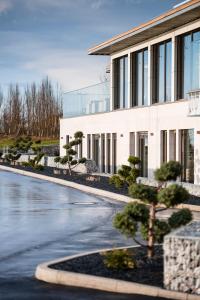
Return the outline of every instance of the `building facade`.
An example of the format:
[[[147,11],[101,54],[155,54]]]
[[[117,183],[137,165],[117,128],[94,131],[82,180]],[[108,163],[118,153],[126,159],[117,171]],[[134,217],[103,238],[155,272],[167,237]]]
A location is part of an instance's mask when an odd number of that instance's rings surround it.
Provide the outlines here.
[[[85,137],[78,155],[95,160],[100,172],[115,173],[119,166],[126,163],[129,155],[139,156],[142,162],[141,169],[141,176],[152,178],[154,170],[163,163],[172,160],[180,161],[183,167],[182,181],[191,183],[200,184],[200,0],[193,0],[185,2],[151,21],[132,29],[90,49],[89,55],[109,55],[111,60],[110,69],[110,82],[105,83],[110,85],[110,94],[102,83],[105,92],[97,90],[98,97],[94,96],[96,92],[90,93],[91,98],[85,107],[81,112],[79,103],[79,113],[64,115],[60,122],[60,147],[61,155],[66,155],[63,147],[76,131],[82,130]],[[69,101],[65,101],[66,111],[68,106]],[[75,99],[71,96],[71,101],[75,104]],[[81,95],[80,91],[76,94]]]

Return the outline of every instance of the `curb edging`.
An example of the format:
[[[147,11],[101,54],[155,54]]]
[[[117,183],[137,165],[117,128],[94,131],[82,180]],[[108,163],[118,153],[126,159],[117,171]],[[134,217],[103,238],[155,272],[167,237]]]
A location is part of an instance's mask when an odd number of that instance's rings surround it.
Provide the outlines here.
[[[102,197],[108,198],[112,200],[128,203],[133,202],[135,201],[140,202],[140,201],[124,195],[118,194],[104,190],[95,188],[88,186],[76,183],[62,179],[57,178],[35,173],[14,168],[1,165],[0,166],[0,170],[12,172],[18,174],[35,178],[47,181],[58,184],[64,186],[79,190],[86,193]],[[187,204],[181,204],[175,207],[178,208],[187,208],[191,210],[192,211],[200,212],[200,206]]]
[[[80,257],[97,253],[102,252],[113,250],[114,249],[102,249],[98,251],[94,251],[76,255],[65,257],[55,260],[40,264],[36,267],[35,277],[39,280],[49,283],[57,284],[67,286],[71,286],[98,290],[123,294],[131,294],[146,295],[154,297],[160,297],[168,299],[179,300],[200,300],[200,296],[174,291],[167,290],[157,287],[142,284],[120,280],[103,277],[84,274],[67,271],[62,271],[50,268],[51,265],[74,259]],[[125,248],[134,248],[133,246]],[[120,247],[119,249],[124,249],[124,247]]]

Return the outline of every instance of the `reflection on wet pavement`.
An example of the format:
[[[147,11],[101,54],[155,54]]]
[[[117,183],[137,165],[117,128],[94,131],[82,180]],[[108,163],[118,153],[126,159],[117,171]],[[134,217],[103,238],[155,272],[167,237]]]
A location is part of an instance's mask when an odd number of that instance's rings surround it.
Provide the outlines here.
[[[148,297],[115,295],[107,293],[70,288],[46,284],[35,280],[33,276],[36,267],[38,263],[81,252],[96,249],[122,245],[131,245],[132,242],[125,239],[112,228],[112,220],[113,216],[118,210],[122,208],[123,204],[109,201],[68,188],[47,182],[6,172],[0,172],[0,271],[0,299],[63,299],[74,300],[78,299],[85,300],[114,299],[119,300],[138,299],[152,299]]]

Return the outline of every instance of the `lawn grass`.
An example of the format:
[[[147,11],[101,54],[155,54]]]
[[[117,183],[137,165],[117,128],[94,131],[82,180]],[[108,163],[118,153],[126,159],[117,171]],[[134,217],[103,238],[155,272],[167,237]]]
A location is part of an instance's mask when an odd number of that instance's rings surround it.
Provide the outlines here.
[[[55,139],[39,138],[33,138],[33,140],[41,140],[41,144],[40,144],[41,146],[58,145],[59,143],[59,139]],[[14,139],[15,138],[9,137],[0,137],[0,148],[3,148],[9,146],[13,143]]]

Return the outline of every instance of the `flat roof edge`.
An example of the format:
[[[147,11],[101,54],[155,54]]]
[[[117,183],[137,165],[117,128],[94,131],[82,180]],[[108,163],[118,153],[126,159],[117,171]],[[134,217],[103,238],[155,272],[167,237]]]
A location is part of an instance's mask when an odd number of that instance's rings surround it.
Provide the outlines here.
[[[89,49],[88,52],[89,55],[110,55],[112,51],[106,51],[103,54],[103,50],[118,43],[119,42],[127,39],[133,36],[145,31],[162,23],[184,13],[196,8],[200,5],[200,0],[192,0],[190,1],[170,10],[163,14],[149,21],[131,29],[125,32],[115,36],[112,38]]]

